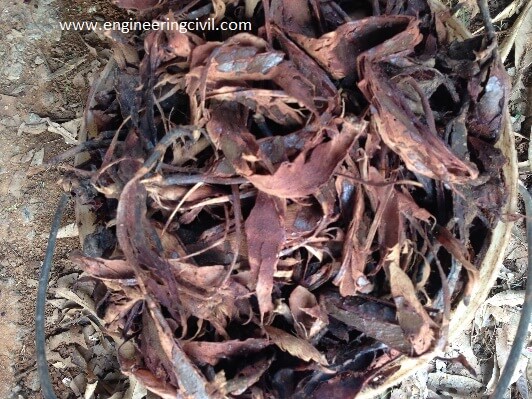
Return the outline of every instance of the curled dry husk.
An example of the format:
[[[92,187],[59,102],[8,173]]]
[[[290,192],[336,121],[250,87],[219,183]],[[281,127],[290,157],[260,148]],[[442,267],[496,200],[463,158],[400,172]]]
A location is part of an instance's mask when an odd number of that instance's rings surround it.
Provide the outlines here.
[[[84,125],[96,150],[67,175],[80,207],[89,208],[96,221],[91,232],[83,235],[84,252],[74,253],[71,259],[98,283],[94,294],[108,331],[122,333],[133,349],[127,353],[117,351],[123,372],[134,376],[163,398],[188,397],[351,398],[371,384],[379,370],[401,355],[415,357],[445,346],[451,305],[469,298],[474,289],[480,264],[508,195],[502,169],[507,161],[497,146],[508,93],[506,77],[490,41],[483,37],[454,41],[445,27],[450,14],[433,10],[425,1],[373,1],[358,8],[334,1],[272,0],[258,3],[251,18],[253,32],[235,33],[156,31],[112,42],[116,61],[93,87]],[[115,1],[118,5],[152,18],[180,20],[189,18],[245,19],[240,1]]]

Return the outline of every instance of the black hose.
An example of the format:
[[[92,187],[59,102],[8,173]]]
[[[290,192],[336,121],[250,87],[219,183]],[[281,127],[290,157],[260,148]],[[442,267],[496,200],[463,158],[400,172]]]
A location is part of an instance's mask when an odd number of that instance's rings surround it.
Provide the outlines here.
[[[526,227],[528,251],[528,261],[527,280],[525,296],[518,328],[512,346],[511,350],[496,387],[489,399],[503,399],[509,386],[516,367],[521,356],[528,337],[528,333],[532,312],[532,219],[532,197],[526,188],[520,182],[519,187],[520,193],[523,198],[525,204],[526,218]]]
[[[63,194],[57,207],[49,237],[46,252],[41,271],[37,296],[35,324],[36,338],[37,366],[40,382],[41,390],[45,399],[57,399],[51,383],[45,348],[46,343],[45,338],[45,308],[46,296],[53,256],[58,232],[63,214],[69,198],[68,194]]]

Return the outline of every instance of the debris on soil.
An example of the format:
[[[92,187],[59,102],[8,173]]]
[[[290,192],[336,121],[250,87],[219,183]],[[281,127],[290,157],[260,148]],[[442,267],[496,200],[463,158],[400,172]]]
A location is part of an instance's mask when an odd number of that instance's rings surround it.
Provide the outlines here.
[[[84,251],[71,254],[72,261],[84,271],[79,281],[88,288],[83,299],[61,290],[66,299],[88,309],[85,339],[75,345],[87,356],[91,341],[113,339],[122,372],[148,389],[163,398],[175,398],[180,391],[191,397],[352,397],[370,385],[384,364],[402,355],[417,356],[446,346],[448,317],[454,303],[467,299],[474,289],[480,264],[508,193],[501,168],[507,161],[497,147],[509,96],[508,81],[491,36],[483,36],[457,41],[445,26],[451,14],[432,11],[430,1],[375,1],[359,8],[339,2],[273,0],[256,4],[252,13],[244,13],[240,1],[194,1],[173,9],[170,2],[118,0],[117,5],[135,10],[138,16],[181,21],[208,9],[200,19],[251,21],[252,33],[155,31],[110,39],[116,56],[93,85],[83,124],[89,139],[52,164],[89,150],[91,156],[66,169],[63,184],[76,195],[80,213],[88,208],[96,220],[95,226],[79,225]],[[82,386],[103,395],[109,384],[93,377],[108,374],[110,362],[90,372],[93,379]]]
[[[62,137],[66,144],[75,145],[73,144],[78,144],[77,135],[81,122],[81,118],[74,119],[60,124],[53,121],[48,118],[42,118],[38,117],[30,123],[23,122],[18,129],[18,134],[40,134],[46,131],[56,134]]]

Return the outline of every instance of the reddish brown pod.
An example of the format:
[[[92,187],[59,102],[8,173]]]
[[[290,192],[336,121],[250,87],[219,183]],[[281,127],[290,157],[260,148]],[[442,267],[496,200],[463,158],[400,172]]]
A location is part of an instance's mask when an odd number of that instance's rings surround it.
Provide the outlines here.
[[[346,2],[286,1],[117,1],[155,20],[214,22],[215,30],[194,29],[183,32],[166,29],[132,33],[129,41],[114,45],[116,61],[94,85],[85,119],[91,142],[107,140],[105,146],[69,172],[83,217],[93,215],[93,227],[82,234],[84,244],[100,242],[96,251],[75,254],[73,260],[98,286],[93,295],[108,333],[127,341],[127,354],[117,348],[121,369],[161,397],[238,398],[368,397],[394,384],[443,350],[449,338],[463,327],[492,284],[512,225],[503,216],[515,210],[515,160],[506,112],[506,84],[490,38],[471,38],[441,4],[433,1],[373,1],[355,8]],[[223,22],[251,22],[248,31],[221,29]]]

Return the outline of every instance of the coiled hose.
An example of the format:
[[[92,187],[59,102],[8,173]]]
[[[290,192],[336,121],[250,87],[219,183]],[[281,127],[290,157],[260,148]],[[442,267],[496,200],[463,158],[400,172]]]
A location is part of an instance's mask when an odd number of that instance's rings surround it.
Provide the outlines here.
[[[48,241],[45,257],[40,274],[36,308],[35,325],[37,361],[37,367],[40,380],[41,390],[45,399],[58,399],[54,391],[51,382],[45,349],[46,342],[45,337],[45,310],[46,296],[52,263],[53,255],[55,249],[58,231],[60,227],[61,220],[69,198],[68,194],[63,194],[60,200],[55,213]]]

